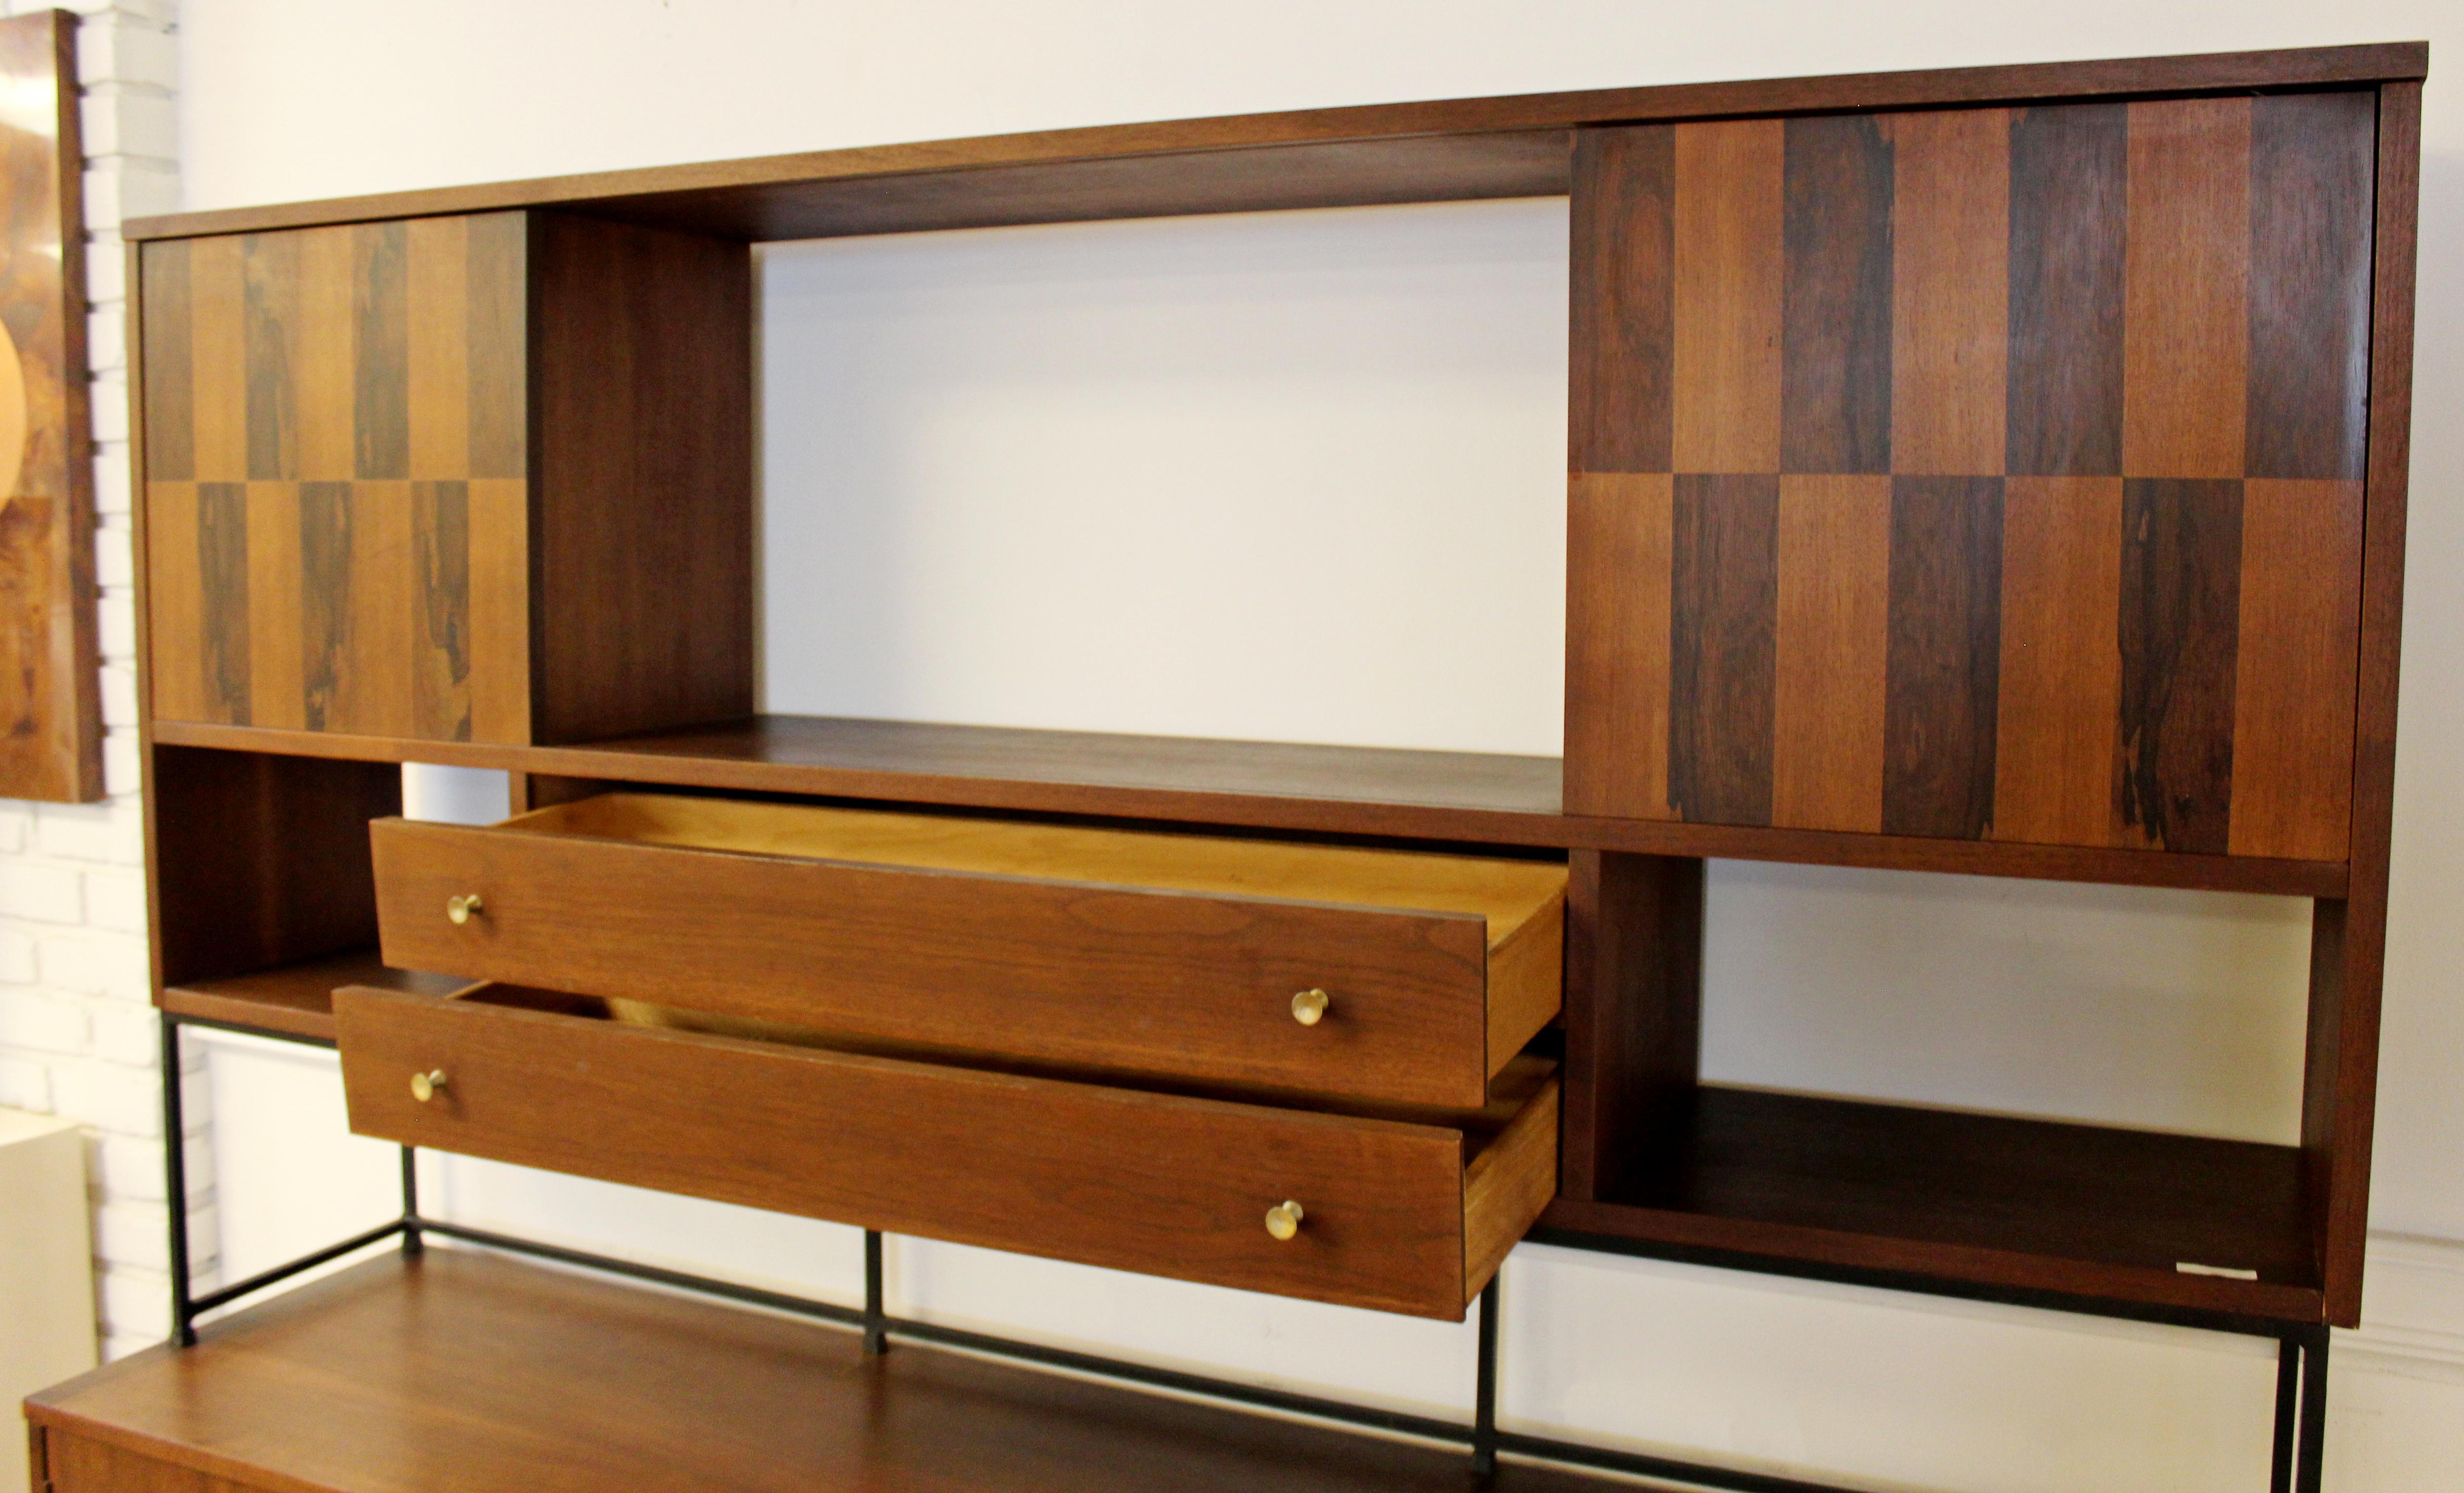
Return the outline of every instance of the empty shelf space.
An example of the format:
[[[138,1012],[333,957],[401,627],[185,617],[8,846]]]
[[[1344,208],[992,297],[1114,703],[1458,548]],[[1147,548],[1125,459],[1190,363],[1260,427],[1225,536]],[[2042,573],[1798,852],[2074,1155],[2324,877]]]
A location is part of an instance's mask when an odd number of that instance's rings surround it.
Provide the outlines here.
[[[336,1038],[331,992],[343,985],[358,985],[440,996],[464,988],[472,982],[445,975],[393,969],[384,964],[377,947],[367,947],[244,974],[165,986],[161,1004],[164,1010],[181,1016],[331,1042]]]
[[[1640,1149],[1640,1164],[1598,1203],[1563,1202],[1547,1221],[1568,1229],[1891,1272],[1929,1272],[2016,1287],[2317,1319],[2319,1283],[2307,1242],[2299,1152],[2296,1148],[1846,1100],[1707,1086],[1695,1092],[1690,1114]],[[2256,1272],[2255,1281],[2214,1272]]]

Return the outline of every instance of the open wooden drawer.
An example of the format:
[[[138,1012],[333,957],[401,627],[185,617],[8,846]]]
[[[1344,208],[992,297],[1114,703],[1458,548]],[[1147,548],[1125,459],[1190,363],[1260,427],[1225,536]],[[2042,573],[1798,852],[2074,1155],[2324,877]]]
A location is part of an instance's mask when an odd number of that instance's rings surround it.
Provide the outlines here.
[[[1488,1083],[1559,1010],[1565,867],[1542,862],[643,793],[613,793],[545,809],[485,829],[384,818],[372,826],[384,955],[387,964],[1089,1068],[1463,1109],[1485,1103]]]
[[[1488,1108],[1465,1114],[1310,1110],[855,1050],[815,1034],[793,1046],[618,1021],[600,999],[485,983],[449,999],[346,986],[334,998],[351,1128],[383,1139],[894,1232],[1340,1304],[1457,1320],[1554,1192],[1559,1087],[1552,1063],[1524,1057],[1500,1075]]]

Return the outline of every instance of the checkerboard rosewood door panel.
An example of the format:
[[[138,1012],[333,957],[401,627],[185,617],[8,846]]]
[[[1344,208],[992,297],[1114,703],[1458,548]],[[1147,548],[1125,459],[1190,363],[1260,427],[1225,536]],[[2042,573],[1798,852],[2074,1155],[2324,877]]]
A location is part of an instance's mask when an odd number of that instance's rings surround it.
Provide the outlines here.
[[[2347,858],[2358,650],[2376,94],[2368,91],[1712,122],[1583,130],[1576,143],[1567,786],[1569,811],[1623,817],[2335,861]]]
[[[143,248],[144,448],[154,704],[157,719],[402,738],[515,743],[530,740],[525,214],[507,212],[155,242]]]

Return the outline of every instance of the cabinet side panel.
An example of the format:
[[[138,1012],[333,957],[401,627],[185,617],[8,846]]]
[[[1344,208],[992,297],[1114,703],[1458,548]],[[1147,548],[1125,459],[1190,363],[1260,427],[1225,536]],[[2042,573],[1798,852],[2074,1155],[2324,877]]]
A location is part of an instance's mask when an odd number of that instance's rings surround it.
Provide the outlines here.
[[[535,738],[544,743],[582,740],[751,713],[754,648],[751,483],[751,256],[746,243],[552,213],[539,215],[533,244],[537,466]]]
[[[2357,728],[2355,734],[2350,895],[2344,913],[2332,1045],[2320,1042],[2321,992],[2316,989],[2304,1149],[2333,1158],[2318,1198],[2329,1321],[2357,1326],[2361,1316],[2387,890],[2411,408],[2421,84],[2388,84],[2381,90],[2377,117],[2377,165]]]
[[[1667,1128],[1681,1123],[1699,1073],[1705,866],[1697,859],[1577,851],[1571,858],[1567,916],[1566,1058],[1561,1191],[1568,1197],[1588,1200],[1614,1193]]]

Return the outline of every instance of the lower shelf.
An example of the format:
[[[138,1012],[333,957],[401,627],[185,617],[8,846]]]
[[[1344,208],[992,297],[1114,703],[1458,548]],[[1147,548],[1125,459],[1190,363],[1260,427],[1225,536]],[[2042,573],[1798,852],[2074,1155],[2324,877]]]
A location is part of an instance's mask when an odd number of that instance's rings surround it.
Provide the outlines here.
[[[451,976],[393,969],[385,965],[372,946],[241,975],[165,987],[161,1003],[164,1010],[182,1016],[244,1026],[331,1042],[336,1038],[331,992],[348,984],[417,993],[442,995],[466,988],[472,981]]]
[[[1196,1403],[908,1344],[869,1360],[855,1333],[604,1281],[465,1250],[432,1248],[417,1261],[388,1254],[206,1327],[197,1348],[151,1349],[32,1397],[26,1407],[56,1493],[220,1488],[385,1493],[414,1487],[510,1493],[763,1493],[979,1489],[991,1493],[1079,1493],[1094,1487],[1232,1493],[1462,1493],[1466,1454]],[[1573,1493],[1609,1484],[1560,1469],[1507,1464],[1490,1486],[1507,1493]]]
[[[2300,1152],[2295,1148],[1706,1085],[1696,1092],[1690,1117],[1652,1147],[1652,1162],[1596,1202],[1561,1197],[1542,1219],[1546,1229],[2040,1291],[2317,1323],[2323,1310],[2304,1216]],[[2250,1280],[2182,1271],[2183,1264],[2257,1274]]]

